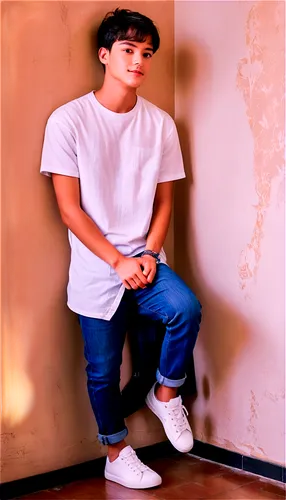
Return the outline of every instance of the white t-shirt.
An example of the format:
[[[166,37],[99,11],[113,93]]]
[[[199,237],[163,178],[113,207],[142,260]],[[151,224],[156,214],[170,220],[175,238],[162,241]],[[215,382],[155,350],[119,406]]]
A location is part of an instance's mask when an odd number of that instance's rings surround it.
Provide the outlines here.
[[[54,173],[80,178],[81,207],[96,224],[107,239],[125,256],[134,256],[145,249],[147,233],[149,229],[157,183],[175,180],[185,177],[181,152],[176,128],[173,119],[165,112],[138,95],[135,107],[127,113],[116,113],[102,106],[96,98],[93,92],[89,93],[65,104],[54,111],[49,118],[46,126],[41,165],[41,173],[49,176]],[[69,237],[71,249],[68,290],[68,305],[71,310],[82,315],[109,320],[115,312],[123,295],[125,288],[117,274],[112,267],[92,253],[70,230]],[[162,248],[161,260],[166,263],[166,256]]]

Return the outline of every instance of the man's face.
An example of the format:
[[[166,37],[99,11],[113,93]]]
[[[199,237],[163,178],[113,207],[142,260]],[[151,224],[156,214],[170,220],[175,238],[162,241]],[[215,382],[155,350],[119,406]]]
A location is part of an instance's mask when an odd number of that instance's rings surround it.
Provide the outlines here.
[[[127,87],[136,89],[142,84],[149,72],[153,53],[153,50],[151,37],[147,37],[145,42],[125,41],[116,41],[113,45],[111,51],[103,48],[99,50],[99,57],[102,63],[105,64],[106,71],[106,75],[126,85]]]

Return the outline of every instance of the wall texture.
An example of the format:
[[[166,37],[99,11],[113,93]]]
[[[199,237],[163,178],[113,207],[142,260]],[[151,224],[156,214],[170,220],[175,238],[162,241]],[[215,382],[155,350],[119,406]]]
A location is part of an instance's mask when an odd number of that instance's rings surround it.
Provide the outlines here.
[[[231,450],[281,464],[285,462],[285,223],[284,200],[285,94],[285,26],[284,3],[277,1],[242,2],[238,1],[223,2],[175,2],[175,111],[189,181],[177,185],[175,212],[175,268],[195,289],[203,304],[203,325],[195,353],[198,382],[198,396],[192,407],[192,419],[196,438]]]
[[[92,49],[92,32],[106,12],[118,6],[118,2],[2,2],[2,51],[3,73],[2,79],[3,147],[2,159],[3,203],[3,287],[5,291],[2,316],[3,388],[3,415],[1,433],[2,482],[60,468],[94,458],[106,452],[97,441],[97,429],[87,396],[82,341],[75,317],[65,306],[69,250],[66,233],[59,217],[51,182],[39,175],[40,157],[45,123],[49,114],[58,106],[99,86],[102,79],[102,70]],[[157,55],[152,74],[140,94],[174,115],[174,31],[173,2],[161,2],[121,2],[119,6],[132,8],[148,15],[159,25],[162,37],[162,47]],[[127,420],[130,433],[127,441],[134,446],[143,446],[165,439],[159,421],[145,409]],[[122,382],[123,386],[130,373],[130,364],[126,348]],[[172,231],[167,246],[172,261]],[[162,23],[162,8],[165,17]],[[165,82],[161,87],[157,81]]]

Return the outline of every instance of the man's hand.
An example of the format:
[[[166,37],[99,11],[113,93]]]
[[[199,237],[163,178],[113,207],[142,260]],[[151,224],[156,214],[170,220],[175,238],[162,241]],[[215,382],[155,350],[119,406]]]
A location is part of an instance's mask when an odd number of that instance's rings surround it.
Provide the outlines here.
[[[123,283],[125,287],[129,290],[133,289],[136,290],[139,288],[145,288],[150,282],[145,276],[142,271],[141,266],[144,267],[145,272],[145,256],[142,258],[130,258],[122,256],[114,267],[115,270],[119,276]],[[151,257],[154,262],[156,261]]]
[[[141,259],[143,268],[143,275],[146,277],[149,284],[152,283],[154,278],[156,274],[156,268],[157,266],[155,258],[149,255],[143,255]]]

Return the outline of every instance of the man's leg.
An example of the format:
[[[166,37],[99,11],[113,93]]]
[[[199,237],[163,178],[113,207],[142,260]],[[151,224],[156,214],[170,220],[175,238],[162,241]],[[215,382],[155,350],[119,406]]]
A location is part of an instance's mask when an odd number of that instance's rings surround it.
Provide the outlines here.
[[[165,264],[158,264],[154,282],[146,288],[134,291],[139,313],[152,319],[160,321],[167,327],[162,346],[159,365],[156,376],[159,386],[154,394],[154,387],[147,397],[147,404],[162,421],[169,439],[180,451],[188,451],[188,447],[192,441],[191,430],[187,431],[187,422],[183,414],[184,409],[181,404],[181,398],[176,398],[177,389],[184,384],[186,376],[187,366],[191,358],[198,334],[201,318],[201,305],[193,293],[180,277]],[[178,427],[175,431],[178,446],[173,439],[171,427],[174,423]],[[171,417],[164,424],[164,412]],[[189,438],[186,437],[189,431]]]
[[[129,329],[130,353],[132,361],[132,375],[129,381],[123,389],[122,394],[123,409],[125,418],[145,406],[145,399],[154,382],[158,365],[158,361],[160,357],[161,347],[165,331],[165,326],[157,322],[152,321],[145,317],[136,315],[134,322],[131,329]]]
[[[84,351],[85,357],[88,363],[86,368],[87,376],[87,384],[90,400],[96,419],[98,426],[98,439],[103,444],[108,445],[108,455],[111,461],[117,458],[120,451],[126,444],[124,440],[128,433],[123,416],[120,389],[120,368],[122,361],[122,352],[127,328],[128,304],[125,296],[124,296],[116,312],[110,321],[86,317],[79,314],[79,320],[84,341]]]
[[[110,321],[91,318],[80,315],[79,319],[84,340],[84,352],[88,364],[86,369],[88,378],[87,384],[91,403],[97,422],[99,431],[98,438],[101,443],[108,446],[108,454],[104,472],[105,478],[130,488],[148,488],[160,485],[162,480],[159,475],[141,462],[134,451],[124,440],[128,432],[124,422],[120,389],[120,368],[122,360],[122,352],[126,333],[128,326],[128,320],[131,304],[131,294],[126,291],[118,309]]]
[[[139,313],[152,319],[161,321],[166,327],[166,331],[163,342],[162,347],[159,367],[157,371],[157,381],[163,386],[175,390],[184,383],[187,365],[191,357],[197,338],[199,330],[201,318],[201,306],[198,300],[194,294],[184,282],[171,268],[164,264],[157,265],[157,272],[153,283],[144,289],[139,289],[133,292],[137,303]],[[174,395],[174,391],[170,391],[170,395]]]

